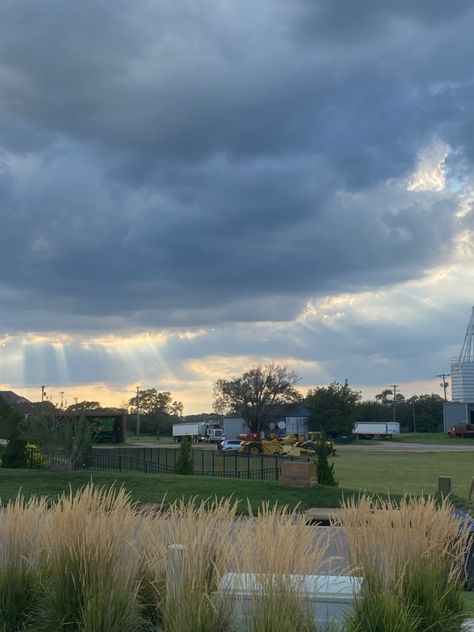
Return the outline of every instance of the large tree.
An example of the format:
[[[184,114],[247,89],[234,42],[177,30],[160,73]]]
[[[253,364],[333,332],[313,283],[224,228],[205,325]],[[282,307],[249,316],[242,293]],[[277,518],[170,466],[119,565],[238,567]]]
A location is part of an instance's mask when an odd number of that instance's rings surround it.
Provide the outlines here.
[[[258,433],[262,430],[268,415],[275,404],[287,404],[301,401],[301,395],[296,387],[300,380],[299,376],[285,366],[275,363],[250,369],[241,376],[227,380],[223,379],[217,380],[214,386],[214,409],[221,414],[234,413],[244,418],[251,432]]]
[[[155,388],[139,390],[137,395],[129,400],[130,413],[135,413],[139,412],[141,420],[140,429],[143,434],[153,434],[170,435],[173,423],[178,422],[183,414],[183,404],[177,400],[173,400],[171,393],[166,391],[161,393]]]
[[[310,389],[305,400],[306,405],[312,410],[312,416],[311,420],[313,427],[317,430],[324,430],[329,437],[333,438],[342,435],[350,435],[353,429],[356,413],[356,404],[361,400],[361,393],[350,388],[347,379],[343,385],[337,382],[332,383],[327,387],[318,387],[314,389]]]
[[[3,467],[26,467],[26,442],[23,436],[22,427],[22,421],[23,417],[19,412],[12,409],[4,399],[0,395],[0,438],[8,440],[7,450],[3,455],[1,461]]]
[[[84,416],[76,413],[67,413],[63,411],[57,411],[53,413],[38,414],[30,416],[25,424],[25,435],[30,443],[35,444],[47,458],[49,469],[59,471],[82,468],[85,464],[92,443],[90,423]]]
[[[66,407],[66,412],[70,413],[74,413],[76,412],[81,413],[93,410],[99,410],[101,407],[100,402],[96,401],[84,400],[82,401],[78,401]]]
[[[22,420],[22,415],[16,411],[0,396],[0,439],[9,439],[11,434],[15,432],[20,425]]]

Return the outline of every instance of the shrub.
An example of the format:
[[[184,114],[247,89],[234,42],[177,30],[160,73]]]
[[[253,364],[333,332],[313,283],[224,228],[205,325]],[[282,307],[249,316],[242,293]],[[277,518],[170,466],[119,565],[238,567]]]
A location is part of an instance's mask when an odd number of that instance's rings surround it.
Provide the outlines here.
[[[390,592],[375,591],[367,587],[363,592],[362,596],[356,601],[355,608],[355,613],[348,623],[349,632],[419,632],[419,625],[420,621],[417,616],[414,608],[400,601],[397,595]]]
[[[9,468],[26,468],[28,460],[27,455],[27,442],[21,437],[19,432],[14,432],[11,436],[4,454],[1,459],[2,467]]]
[[[84,632],[137,632],[143,623],[138,598],[141,575],[141,559],[139,551],[134,543],[139,531],[140,521],[126,493],[122,490],[96,488],[89,484],[80,491],[62,495],[52,510],[43,535],[45,550],[41,566],[41,587],[37,601],[37,630],[43,632],[56,632],[64,628]]]
[[[400,620],[406,618],[405,629],[414,629],[420,632],[428,630],[435,632],[458,632],[461,628],[463,609],[461,578],[469,539],[469,528],[457,518],[449,501],[444,499],[437,503],[433,497],[404,498],[398,507],[394,501],[362,496],[359,501],[349,500],[344,502],[337,524],[346,528],[347,542],[354,573],[362,575],[366,578],[366,586],[361,600],[357,605],[350,629],[371,632],[385,630],[380,621],[388,617],[394,603],[400,604]],[[388,630],[399,630],[395,619]]]
[[[331,541],[330,534],[324,530],[316,532],[311,528],[307,527],[304,516],[286,508],[265,504],[259,510],[257,514],[243,524],[235,536],[235,546],[238,556],[234,563],[234,568],[243,573],[253,572],[256,581],[250,588],[251,598],[255,605],[249,612],[242,629],[247,632],[291,632],[298,630],[305,632],[316,632],[317,628],[305,610],[300,595],[303,578],[308,575],[321,573],[322,566],[332,563],[327,554]]]
[[[216,591],[222,575],[228,570],[231,557],[234,525],[237,503],[229,500],[202,503],[198,504],[179,502],[149,517],[144,526],[144,548],[146,552],[147,574],[155,591],[155,601],[161,628],[165,632],[220,632],[226,630],[228,620],[226,604],[212,600],[211,595]]]
[[[46,515],[46,507],[43,500],[32,499],[27,502],[19,495],[14,502],[10,502],[2,511],[0,526],[0,627],[1,632],[10,632],[21,629],[32,616],[34,605],[34,596],[38,587],[38,558],[40,554],[41,546],[40,536]]]
[[[317,478],[319,484],[330,486],[338,486],[338,482],[335,479],[335,474],[334,463],[329,464],[329,457],[334,455],[334,449],[331,443],[327,441],[325,433],[322,430],[320,437],[316,443],[316,454]]]
[[[192,442],[190,437],[183,437],[180,447],[179,452],[178,458],[176,462],[175,469],[175,474],[189,475],[193,475],[194,467],[192,451]]]

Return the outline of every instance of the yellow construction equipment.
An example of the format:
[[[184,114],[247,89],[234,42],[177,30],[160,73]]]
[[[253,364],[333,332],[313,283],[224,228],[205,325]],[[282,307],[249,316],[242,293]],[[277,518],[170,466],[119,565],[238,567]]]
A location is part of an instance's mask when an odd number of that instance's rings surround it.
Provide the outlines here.
[[[257,435],[245,435],[241,437],[241,443],[240,452],[247,454],[259,454],[289,456],[305,456],[314,455],[317,447],[315,443],[307,440],[296,433],[282,437],[277,437],[274,433],[270,433],[267,437],[262,438]]]

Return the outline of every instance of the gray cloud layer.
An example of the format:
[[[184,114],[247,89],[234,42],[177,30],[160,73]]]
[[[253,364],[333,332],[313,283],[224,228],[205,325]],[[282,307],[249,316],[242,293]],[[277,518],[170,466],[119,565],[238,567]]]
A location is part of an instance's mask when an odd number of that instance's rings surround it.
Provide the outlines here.
[[[454,218],[456,184],[472,166],[474,143],[472,60],[474,11],[470,2],[348,2],[315,1],[243,3],[100,0],[66,3],[60,1],[4,0],[0,9],[0,269],[1,330],[114,330],[235,321],[277,320],[291,318],[310,296],[377,287],[412,278],[449,255],[452,239],[465,224]],[[441,194],[406,191],[402,181],[415,168],[418,150],[435,138],[442,139],[455,150],[448,165],[454,191]]]

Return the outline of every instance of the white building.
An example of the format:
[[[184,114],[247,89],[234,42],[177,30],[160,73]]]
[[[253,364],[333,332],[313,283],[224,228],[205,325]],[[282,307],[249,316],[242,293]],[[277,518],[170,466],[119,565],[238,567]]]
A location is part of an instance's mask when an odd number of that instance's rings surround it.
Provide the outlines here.
[[[470,320],[467,329],[463,346],[460,354],[458,358],[452,360],[451,367],[451,378],[452,400],[456,402],[474,402],[474,308],[473,306]]]

